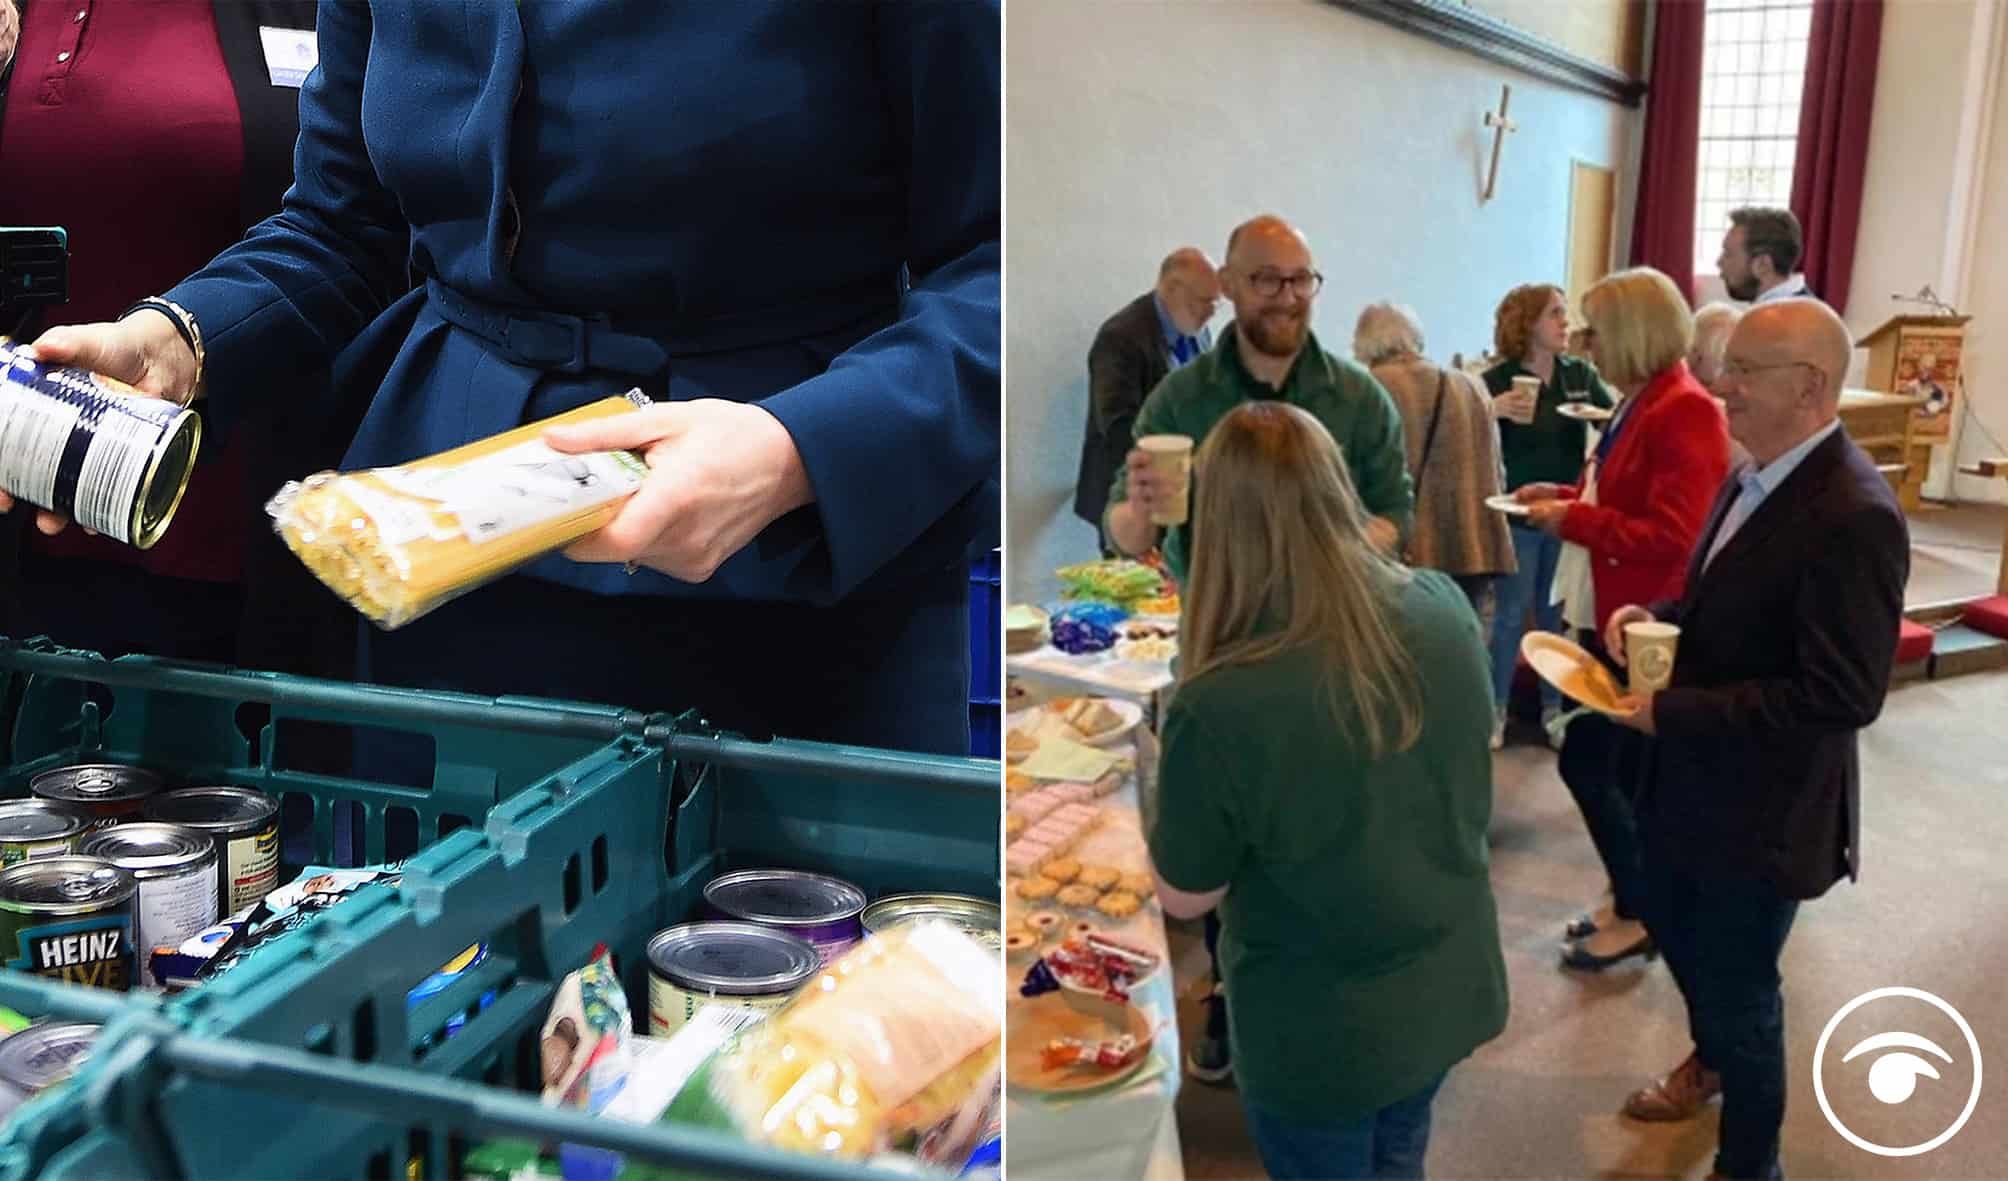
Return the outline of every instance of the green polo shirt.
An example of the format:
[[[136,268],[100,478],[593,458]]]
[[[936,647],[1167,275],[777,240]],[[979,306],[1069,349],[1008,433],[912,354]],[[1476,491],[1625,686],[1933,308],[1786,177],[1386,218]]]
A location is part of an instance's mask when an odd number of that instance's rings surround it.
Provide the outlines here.
[[[1191,363],[1167,375],[1146,399],[1133,425],[1134,438],[1160,433],[1190,436],[1198,447],[1216,423],[1243,401],[1277,399],[1300,407],[1319,419],[1337,441],[1368,515],[1390,519],[1406,535],[1412,520],[1413,492],[1406,466],[1402,419],[1390,395],[1363,366],[1325,353],[1312,333],[1279,390],[1250,377],[1238,355],[1238,334],[1229,326],[1212,349]],[[1171,528],[1162,545],[1173,576],[1184,582],[1190,555],[1190,524]],[[1126,500],[1127,468],[1118,466],[1109,501],[1111,507]]]
[[[1236,1084],[1250,1101],[1285,1118],[1321,1125],[1350,1123],[1415,1092],[1503,1030],[1509,1001],[1485,837],[1492,809],[1490,668],[1478,622],[1461,591],[1441,572],[1417,571],[1396,596],[1390,622],[1422,674],[1424,723],[1420,739],[1407,750],[1373,761],[1330,714],[1322,656],[1302,649],[1255,664],[1219,668],[1182,684],[1167,710],[1150,851],[1157,871],[1175,888],[1201,893],[1225,886],[1219,956],[1228,1000]]]
[[[1542,385],[1533,422],[1525,425],[1503,418],[1498,420],[1508,490],[1536,482],[1572,484],[1582,475],[1588,440],[1588,424],[1560,415],[1556,408],[1568,401],[1583,402],[1605,408],[1613,407],[1617,398],[1589,362],[1578,357],[1561,356],[1556,359],[1552,380]],[[1534,376],[1517,360],[1505,360],[1485,372],[1483,381],[1493,397],[1510,391],[1515,377]]]

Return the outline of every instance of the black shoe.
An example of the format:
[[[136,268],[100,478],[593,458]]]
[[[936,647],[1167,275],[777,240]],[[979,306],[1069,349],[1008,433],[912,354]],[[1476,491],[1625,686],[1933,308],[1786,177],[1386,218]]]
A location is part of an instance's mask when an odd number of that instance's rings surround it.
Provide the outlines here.
[[[1225,1000],[1216,987],[1215,993],[1206,1000],[1207,1017],[1203,1031],[1187,1050],[1185,1064],[1188,1074],[1199,1082],[1218,1085],[1231,1082],[1233,1072]]]
[[[1643,935],[1637,941],[1610,955],[1599,955],[1589,951],[1585,943],[1580,941],[1569,943],[1563,950],[1561,961],[1563,967],[1581,971],[1598,972],[1636,956],[1643,956],[1648,963],[1658,959],[1658,949],[1650,935]]]

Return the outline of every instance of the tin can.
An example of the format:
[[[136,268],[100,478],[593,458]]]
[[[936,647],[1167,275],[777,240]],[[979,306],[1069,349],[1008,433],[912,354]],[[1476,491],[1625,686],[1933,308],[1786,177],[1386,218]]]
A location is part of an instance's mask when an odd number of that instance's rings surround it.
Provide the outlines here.
[[[717,917],[775,928],[804,939],[816,947],[825,965],[862,939],[861,915],[867,900],[861,889],[834,877],[795,870],[767,868],[738,871],[717,877],[704,887],[704,900]]]
[[[63,804],[37,799],[0,801],[0,869],[27,860],[75,853],[80,840],[90,827],[90,819],[82,813]]]
[[[70,1077],[89,1055],[101,1027],[93,1023],[71,1022],[45,1022],[32,1025],[0,1042],[0,1082],[25,1096],[31,1096]]]
[[[128,872],[98,858],[77,855],[26,861],[0,872],[0,952],[9,968],[68,982],[121,991],[129,990],[135,977],[134,916],[138,881]]]
[[[998,904],[972,896],[937,893],[913,893],[887,896],[873,903],[862,912],[861,921],[864,932],[873,935],[882,934],[903,924],[923,920],[945,921],[967,933],[989,948],[1002,948],[1001,911]]]
[[[146,799],[160,790],[163,782],[158,775],[143,768],[116,764],[81,764],[44,772],[31,779],[30,790],[35,797],[64,804],[84,812],[92,818],[91,831],[98,831],[124,821],[141,818]]]
[[[219,893],[225,917],[235,914],[262,901],[278,884],[279,860],[279,803],[273,797],[253,789],[225,786],[185,788],[160,794],[147,803],[148,818],[202,831],[215,838],[218,848]]]
[[[132,874],[139,884],[135,905],[138,976],[143,982],[157,985],[146,962],[156,948],[175,948],[219,921],[219,889],[216,842],[203,832],[175,825],[144,821],[121,825],[88,838],[80,848],[83,855],[101,858]]]
[[[0,343],[0,486],[16,498],[72,518],[79,525],[143,550],[152,546],[166,530],[186,489],[200,443],[201,421],[190,409],[140,394],[124,383],[78,368],[40,362],[28,347]]]
[[[650,1032],[653,1036],[668,1037],[684,1025],[702,1006],[717,1005],[764,1012],[781,1007],[820,972],[823,961],[817,948],[802,938],[771,927],[741,922],[699,922],[672,927],[656,933],[648,944]]]

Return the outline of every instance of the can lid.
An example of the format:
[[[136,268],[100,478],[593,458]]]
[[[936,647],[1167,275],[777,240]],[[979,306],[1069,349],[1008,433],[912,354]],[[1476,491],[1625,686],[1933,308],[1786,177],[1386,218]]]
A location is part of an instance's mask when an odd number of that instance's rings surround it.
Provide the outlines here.
[[[86,910],[116,905],[137,892],[137,881],[132,874],[100,858],[71,855],[39,859],[19,863],[0,872],[0,902]]]
[[[795,870],[777,869],[751,869],[725,874],[708,883],[703,894],[710,905],[734,919],[780,925],[811,925],[853,918],[861,913],[867,901],[861,889],[834,877]]]
[[[937,893],[913,893],[888,896],[873,903],[862,913],[861,922],[866,932],[881,933],[905,923],[929,919],[942,920],[970,932],[995,937],[1001,933],[1001,911],[998,904],[973,896]]]
[[[52,770],[38,775],[31,780],[30,789],[33,794],[49,799],[91,802],[111,802],[143,798],[159,790],[162,780],[155,773],[139,767],[111,764],[84,764]]]
[[[135,822],[115,826],[101,831],[86,839],[78,850],[81,855],[102,858],[130,871],[169,869],[202,864],[215,859],[215,840],[207,834],[187,827],[159,822]]]
[[[0,1079],[31,1095],[70,1076],[87,1058],[101,1026],[91,1023],[62,1022],[36,1024],[0,1042]]]
[[[647,950],[651,968],[675,985],[726,995],[765,995],[795,991],[815,977],[822,966],[817,948],[802,938],[769,927],[739,922],[698,922],[669,928],[652,937]]]
[[[280,806],[276,799],[258,790],[231,786],[209,786],[179,789],[159,794],[148,801],[146,811],[150,819],[206,830],[235,830],[255,825],[276,816]]]
[[[79,834],[89,827],[90,818],[55,801],[38,799],[0,801],[0,841],[23,842],[61,839]]]

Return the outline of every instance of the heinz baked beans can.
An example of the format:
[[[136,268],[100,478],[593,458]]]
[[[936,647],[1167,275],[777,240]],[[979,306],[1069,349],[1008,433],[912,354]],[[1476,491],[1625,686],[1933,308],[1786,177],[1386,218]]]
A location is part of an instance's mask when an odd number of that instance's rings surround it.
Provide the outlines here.
[[[97,857],[61,856],[22,862],[0,873],[0,961],[7,968],[66,982],[120,991],[131,989],[137,964],[135,944],[135,900],[139,886],[132,874]]]

